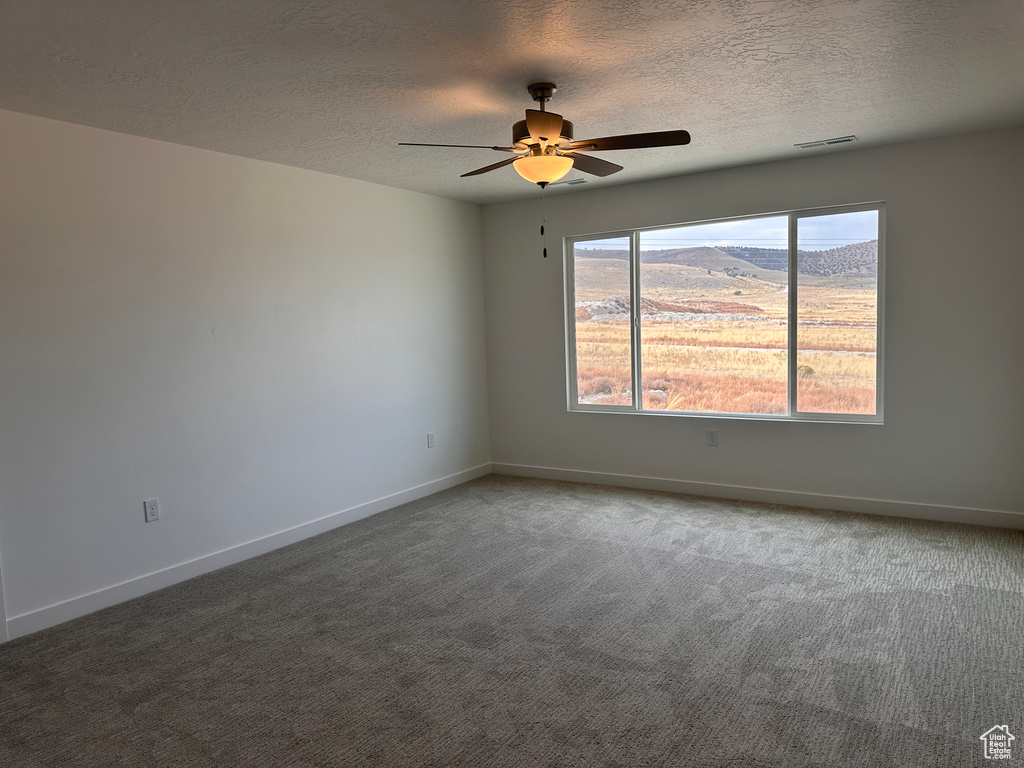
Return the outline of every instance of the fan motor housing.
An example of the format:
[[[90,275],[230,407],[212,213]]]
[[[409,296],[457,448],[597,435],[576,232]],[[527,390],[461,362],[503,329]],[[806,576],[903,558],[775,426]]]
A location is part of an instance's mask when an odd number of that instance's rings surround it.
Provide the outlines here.
[[[529,132],[527,128],[527,120],[523,120],[515,122],[512,129],[512,135],[513,145],[524,149],[533,143]],[[560,140],[573,141],[573,124],[569,121],[563,119]]]

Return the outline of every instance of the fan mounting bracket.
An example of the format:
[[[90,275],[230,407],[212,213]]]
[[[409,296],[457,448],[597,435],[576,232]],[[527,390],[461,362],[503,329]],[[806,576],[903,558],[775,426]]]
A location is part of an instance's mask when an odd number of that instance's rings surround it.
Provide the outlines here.
[[[557,89],[554,83],[537,83],[527,86],[527,89],[534,101],[539,102],[542,106],[542,110],[545,102],[549,101],[553,96]]]

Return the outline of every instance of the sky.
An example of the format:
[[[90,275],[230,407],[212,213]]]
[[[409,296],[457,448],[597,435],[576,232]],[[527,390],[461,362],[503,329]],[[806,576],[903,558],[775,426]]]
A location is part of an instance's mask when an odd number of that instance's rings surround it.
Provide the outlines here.
[[[641,232],[641,251],[688,247],[727,245],[785,249],[788,247],[788,216],[773,216],[758,218],[722,221],[646,231]],[[798,221],[798,250],[822,250],[878,238],[878,212],[871,210],[848,213],[801,217]],[[597,239],[575,244],[577,248],[596,249],[628,249],[628,238]]]

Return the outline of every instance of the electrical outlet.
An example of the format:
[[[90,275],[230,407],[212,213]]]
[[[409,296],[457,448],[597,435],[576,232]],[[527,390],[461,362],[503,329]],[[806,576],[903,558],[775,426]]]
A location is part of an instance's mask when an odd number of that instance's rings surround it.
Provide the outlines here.
[[[144,509],[145,523],[153,522],[158,520],[160,516],[159,509],[159,502],[157,498],[144,500]]]
[[[433,448],[435,444],[434,432],[428,432],[426,436],[427,440],[427,448]]]
[[[718,432],[716,429],[707,429],[707,446],[717,447],[719,445]]]

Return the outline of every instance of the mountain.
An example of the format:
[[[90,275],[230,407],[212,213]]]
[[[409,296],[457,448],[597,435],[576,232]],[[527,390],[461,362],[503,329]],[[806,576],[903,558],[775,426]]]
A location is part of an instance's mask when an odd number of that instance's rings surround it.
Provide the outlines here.
[[[872,240],[820,251],[799,251],[797,259],[798,271],[804,274],[824,276],[852,276],[877,277],[878,240]]]
[[[718,246],[718,249],[736,258],[752,264],[761,269],[784,272],[788,271],[788,249],[776,249],[741,246]]]
[[[785,282],[788,258],[787,249],[775,249],[740,246],[695,247],[641,252],[641,264],[677,264],[747,277],[754,276],[770,281]],[[797,251],[797,267],[800,274],[830,277],[837,276],[851,276],[873,278],[877,276],[877,239],[820,251]],[[611,259],[628,260],[628,250],[578,250],[576,258]]]
[[[877,239],[819,251],[798,250],[797,263],[798,273],[828,277],[841,276],[877,277]],[[787,249],[776,249],[734,246],[719,246],[718,249],[736,258],[752,264],[762,269],[785,271],[788,257]]]
[[[757,277],[763,280],[777,283],[786,282],[785,256],[782,261],[782,270],[773,270],[769,268],[762,268],[751,262],[737,257],[718,247],[699,246],[687,248],[641,251],[640,264],[663,265],[667,264],[691,267],[716,273],[723,273],[731,277]],[[628,250],[579,250],[574,253],[577,259],[611,259],[628,260]]]

